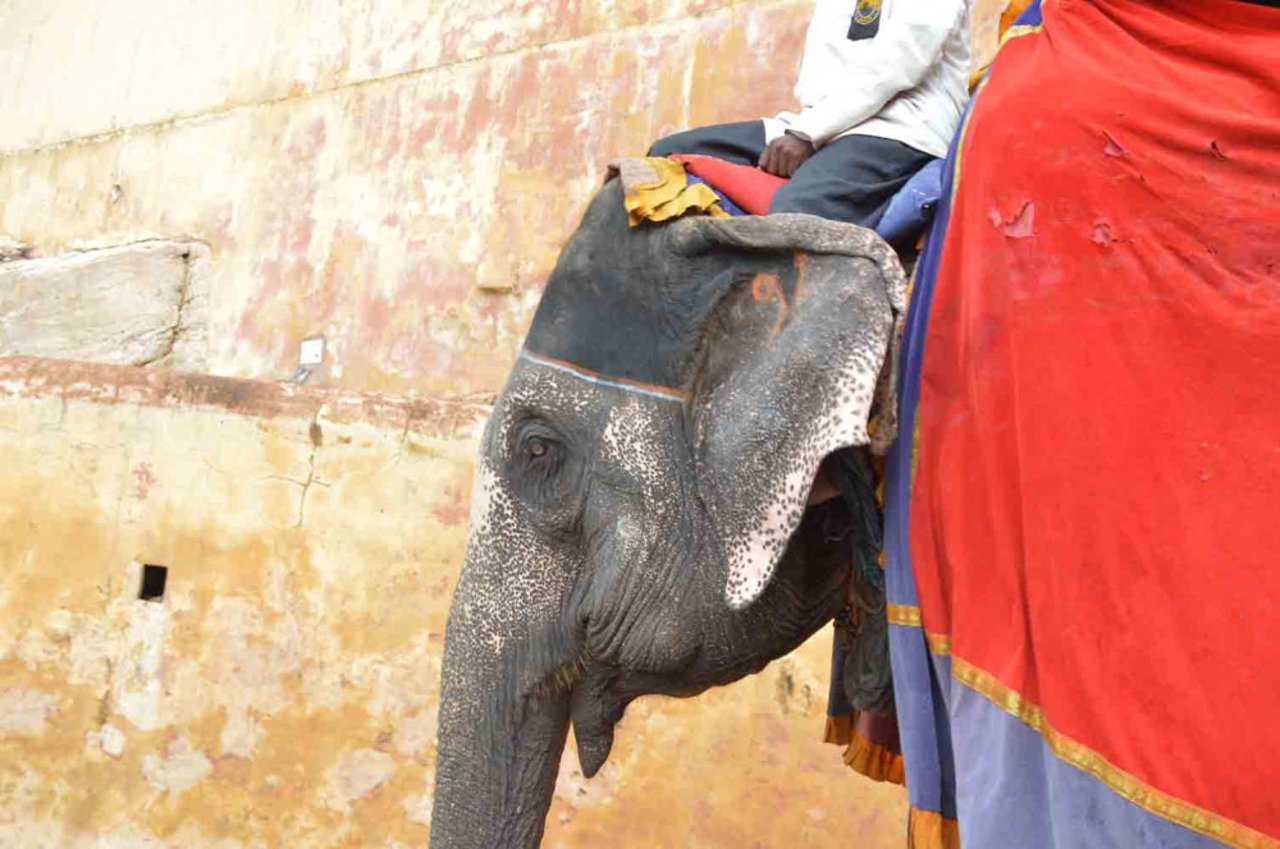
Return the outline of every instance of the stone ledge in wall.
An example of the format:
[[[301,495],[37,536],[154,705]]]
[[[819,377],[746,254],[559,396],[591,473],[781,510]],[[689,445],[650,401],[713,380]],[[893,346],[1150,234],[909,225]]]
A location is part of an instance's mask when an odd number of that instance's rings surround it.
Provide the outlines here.
[[[404,435],[411,432],[441,435],[464,430],[485,419],[491,411],[490,399],[456,398],[435,398],[363,392],[203,374],[179,374],[172,371],[45,358],[0,356],[0,395],[28,399],[56,398],[66,402],[147,407],[197,409],[265,419],[314,420],[322,414],[325,422],[358,423],[397,430]]]
[[[207,360],[207,271],[210,251],[203,242],[181,239],[151,239],[103,248],[86,250],[45,258],[23,258],[0,263],[0,356],[31,356],[120,365],[154,366],[183,371],[203,371]]]

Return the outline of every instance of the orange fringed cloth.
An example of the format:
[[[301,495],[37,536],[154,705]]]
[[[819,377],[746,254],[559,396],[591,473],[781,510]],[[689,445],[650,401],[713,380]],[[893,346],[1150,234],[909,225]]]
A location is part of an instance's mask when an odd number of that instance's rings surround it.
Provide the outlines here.
[[[896,720],[891,717],[856,711],[849,715],[827,716],[824,742],[844,746],[843,760],[849,767],[875,781],[904,784],[905,780]]]

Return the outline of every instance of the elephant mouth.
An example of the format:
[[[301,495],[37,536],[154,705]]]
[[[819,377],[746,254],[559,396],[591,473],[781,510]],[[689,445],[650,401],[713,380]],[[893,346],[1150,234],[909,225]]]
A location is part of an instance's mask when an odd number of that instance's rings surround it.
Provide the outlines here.
[[[611,688],[612,676],[597,667],[588,667],[575,686],[570,697],[569,716],[572,723],[575,741],[582,773],[587,779],[593,777],[607,760],[613,745],[615,727],[625,711],[626,702],[618,698]]]

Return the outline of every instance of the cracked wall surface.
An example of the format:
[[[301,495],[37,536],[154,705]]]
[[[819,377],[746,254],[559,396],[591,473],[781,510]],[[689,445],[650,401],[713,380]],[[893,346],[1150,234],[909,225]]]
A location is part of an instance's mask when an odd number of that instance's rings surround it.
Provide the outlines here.
[[[404,847],[425,845],[429,823],[441,648],[447,609],[463,547],[473,452],[488,408],[464,402],[431,402],[100,365],[0,359],[0,451],[11,460],[0,480],[0,662],[0,847],[16,849],[115,847]],[[614,754],[599,776],[585,782],[568,752],[548,822],[548,847],[651,846],[900,846],[906,814],[900,788],[869,783],[844,767],[837,748],[820,743],[829,639],[825,633],[762,674],[693,700],[641,699],[621,722]],[[138,599],[144,564],[168,566],[167,592],[159,602]]]

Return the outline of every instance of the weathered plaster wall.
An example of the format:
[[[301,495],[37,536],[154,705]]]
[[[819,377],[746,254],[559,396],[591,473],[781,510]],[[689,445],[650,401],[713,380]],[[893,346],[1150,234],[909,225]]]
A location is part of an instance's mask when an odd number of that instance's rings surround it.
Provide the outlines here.
[[[34,301],[20,294],[50,266],[12,265],[0,274],[0,339],[24,338],[5,350],[207,371],[222,379],[31,360],[0,361],[0,847],[421,846],[427,833],[440,637],[462,546],[470,465],[484,402],[500,386],[554,257],[613,155],[641,152],[653,136],[693,124],[766,115],[789,103],[809,0],[342,0],[337,3],[11,0],[0,8],[0,259],[106,249],[57,260],[60,275],[77,269],[82,316],[44,335],[21,323]],[[549,846],[900,846],[904,822],[901,792],[854,777],[819,737],[829,640],[824,635],[759,676],[689,702],[643,701],[626,717],[612,762],[590,783],[566,767],[550,819]],[[130,317],[99,273],[93,259],[147,239],[199,249],[198,323],[167,356],[162,335],[181,301],[176,265],[133,278],[146,318],[137,348],[107,345],[91,321]],[[276,385],[294,372],[300,339],[324,334],[330,359],[305,390]],[[172,583],[161,605],[136,600],[141,564],[168,564]],[[989,46],[1000,0],[980,0],[975,39]]]
[[[224,375],[279,378],[292,373],[300,338],[317,333],[329,338],[332,383],[355,388],[457,394],[491,392],[500,386],[544,276],[611,156],[639,152],[664,129],[761,113],[787,101],[805,18],[804,2],[547,3],[407,3],[351,2],[314,18],[295,4],[228,4],[228,25],[210,23],[223,9],[193,2],[174,4],[169,28],[143,14],[136,35],[98,6],[67,34],[60,34],[54,3],[22,3],[4,19],[7,41],[32,60],[19,68],[42,79],[40,95],[5,93],[23,105],[16,113],[44,108],[41,132],[8,115],[0,165],[0,231],[48,255],[82,243],[109,244],[155,236],[189,235],[211,246],[209,370]],[[84,62],[100,62],[106,90],[75,85],[94,77]],[[69,69],[44,68],[74,45]],[[147,48],[175,34],[183,47]]]
[[[12,359],[0,362],[0,451],[7,460],[0,490],[0,847],[46,847],[421,846],[428,828],[441,640],[463,544],[471,459],[486,408],[464,403],[432,403],[127,368]],[[644,700],[623,720],[614,757],[598,777],[586,783],[567,757],[549,822],[547,846],[770,846],[900,846],[904,822],[901,790],[857,778],[841,763],[838,749],[818,743],[829,641],[821,637],[760,675],[693,701]],[[167,565],[168,587],[162,602],[138,600],[141,565]]]
[[[113,244],[151,237],[192,237],[211,247],[208,369],[217,374],[281,379],[293,372],[300,338],[321,333],[329,339],[331,383],[348,387],[455,395],[491,392],[499,387],[553,258],[613,155],[638,153],[662,132],[700,123],[760,116],[788,105],[809,5],[807,0],[526,0],[522,3],[353,0],[337,4],[172,2],[160,14],[136,0],[84,5],[67,0],[17,0],[0,12],[0,63],[14,82],[0,94],[0,233],[50,256],[73,246]]]

